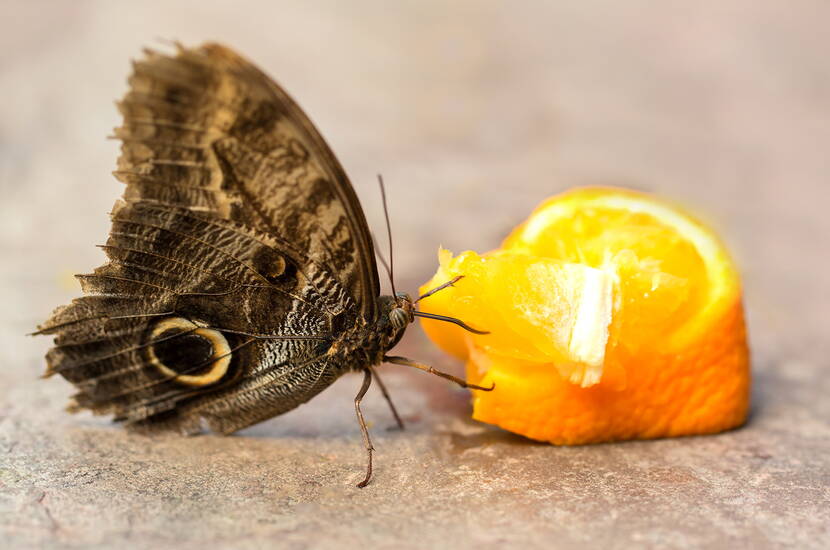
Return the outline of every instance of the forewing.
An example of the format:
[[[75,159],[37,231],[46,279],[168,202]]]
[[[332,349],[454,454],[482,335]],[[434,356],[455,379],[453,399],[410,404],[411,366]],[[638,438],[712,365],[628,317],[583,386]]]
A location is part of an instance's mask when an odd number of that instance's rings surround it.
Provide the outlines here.
[[[339,162],[304,113],[282,89],[250,63],[222,45],[209,44],[197,49],[181,49],[172,57],[148,51],[145,59],[135,63],[128,93],[119,105],[125,121],[115,134],[124,142],[116,176],[128,184],[125,198],[162,201],[239,222],[270,235],[327,267],[358,306],[364,320],[375,318],[379,283],[370,234],[360,204]]]

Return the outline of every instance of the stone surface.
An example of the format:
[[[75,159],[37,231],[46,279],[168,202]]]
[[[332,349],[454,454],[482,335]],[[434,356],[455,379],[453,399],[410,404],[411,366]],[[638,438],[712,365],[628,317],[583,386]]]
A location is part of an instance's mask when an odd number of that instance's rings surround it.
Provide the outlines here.
[[[827,62],[829,5],[822,1],[617,2],[523,3],[492,2],[140,3],[94,2],[37,3],[7,0],[0,5],[0,304],[0,547],[240,548],[275,547],[597,548],[654,547],[827,548],[830,544],[830,384],[828,376],[828,169],[830,66]],[[384,366],[385,376],[410,427],[404,433],[384,429],[393,423],[378,392],[372,390],[366,405],[378,451],[375,482],[363,491],[355,488],[365,461],[351,401],[361,381],[347,376],[309,405],[232,437],[150,438],[127,434],[104,419],[62,412],[71,387],[60,379],[38,380],[49,341],[22,336],[78,291],[69,275],[98,265],[110,206],[121,189],[111,177],[118,143],[102,139],[118,121],[111,101],[124,92],[129,60],[159,36],[194,43],[211,38],[232,44],[278,78],[311,114],[350,173],[375,231],[383,227],[374,173],[386,176],[393,216],[398,286],[413,289],[434,271],[436,246],[487,250],[546,196],[575,184],[608,183],[647,189],[689,205],[721,230],[744,270],[755,374],[753,414],[746,428],[717,436],[565,448],[538,444],[471,421],[465,393],[429,376]],[[402,352],[460,372],[414,328],[402,343]]]

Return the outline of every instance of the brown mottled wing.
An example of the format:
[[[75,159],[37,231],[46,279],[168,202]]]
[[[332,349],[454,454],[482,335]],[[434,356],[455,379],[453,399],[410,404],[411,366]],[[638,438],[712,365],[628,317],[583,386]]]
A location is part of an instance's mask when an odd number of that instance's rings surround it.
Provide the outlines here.
[[[214,430],[229,433],[294,408],[332,383],[349,365],[334,364],[327,353],[334,339],[348,329],[374,320],[378,283],[371,242],[360,206],[339,164],[303,113],[276,85],[246,61],[219,45],[209,45],[168,57],[153,52],[135,65],[130,90],[120,105],[125,123],[115,132],[124,142],[116,176],[127,184],[123,199],[114,208],[111,234],[104,248],[109,261],[91,274],[79,277],[86,295],[57,310],[40,330],[55,335],[55,345],[48,354],[49,373],[59,373],[79,388],[73,404],[139,426],[176,428],[188,432],[199,431],[203,420]]]
[[[124,142],[116,176],[128,184],[126,198],[162,201],[239,222],[270,235],[279,236],[331,269],[358,305],[363,318],[374,319],[379,285],[371,239],[362,209],[342,167],[305,114],[283,90],[249,62],[220,44],[209,44],[197,49],[181,49],[175,58],[148,51],[147,59],[135,63],[130,81],[131,89],[119,105],[125,123],[115,132]]]

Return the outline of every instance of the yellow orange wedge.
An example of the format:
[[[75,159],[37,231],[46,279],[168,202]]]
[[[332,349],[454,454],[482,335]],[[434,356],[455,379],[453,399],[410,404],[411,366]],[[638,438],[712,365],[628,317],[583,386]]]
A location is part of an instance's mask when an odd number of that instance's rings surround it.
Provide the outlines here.
[[[420,302],[423,311],[456,317],[491,334],[477,336],[451,324],[422,318],[424,330],[440,348],[466,361],[468,381],[482,386],[497,384],[493,392],[474,391],[473,417],[534,439],[565,444],[710,433],[736,427],[745,421],[749,399],[750,373],[739,276],[722,243],[710,230],[676,207],[645,194],[613,188],[582,188],[548,199],[494,251],[481,255],[468,251],[454,257],[446,250],[439,251],[440,266],[434,277],[421,288],[422,293],[462,274],[464,278]]]

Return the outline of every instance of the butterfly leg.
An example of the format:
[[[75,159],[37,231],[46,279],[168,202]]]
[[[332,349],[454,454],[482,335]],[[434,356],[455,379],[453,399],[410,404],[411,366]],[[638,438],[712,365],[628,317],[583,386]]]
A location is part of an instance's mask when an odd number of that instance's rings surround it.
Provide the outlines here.
[[[384,397],[388,404],[391,410],[393,416],[400,430],[404,430],[404,424],[401,418],[398,413],[389,393],[386,388],[385,385],[377,372],[374,368],[371,368],[374,379],[376,380]]]
[[[484,391],[492,391],[495,387],[495,382],[488,388],[468,383],[462,379],[447,373],[438,370],[431,366],[423,364],[401,356],[384,356],[384,361],[389,363],[412,367],[422,370],[434,375],[444,378],[453,382],[464,388],[474,389]]]
[[[368,368],[364,370],[364,376],[363,383],[354,401],[356,413],[361,430],[368,458],[367,469],[366,475],[364,480],[357,484],[357,488],[363,488],[368,485],[372,475],[372,454],[374,449],[372,445],[367,426],[364,417],[360,408],[360,404],[362,400],[369,388],[372,380],[372,371]]]

